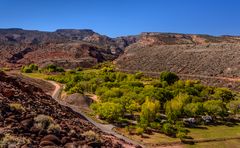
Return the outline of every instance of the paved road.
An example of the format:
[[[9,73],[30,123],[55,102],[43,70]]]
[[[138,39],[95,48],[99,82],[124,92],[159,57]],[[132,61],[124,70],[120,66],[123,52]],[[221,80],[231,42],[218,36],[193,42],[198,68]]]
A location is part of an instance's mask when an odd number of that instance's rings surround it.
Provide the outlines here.
[[[108,134],[114,135],[116,137],[134,145],[138,145],[144,147],[143,145],[124,136],[114,131],[113,129],[115,126],[111,124],[102,124],[97,122],[90,118],[76,106],[68,104],[65,102],[60,100],[59,98],[62,88],[60,85],[53,81],[47,81],[50,83],[54,85],[55,87],[55,89],[53,93],[52,94],[52,98],[54,99],[60,104],[64,106],[70,107],[72,110],[80,114],[84,117],[90,122],[104,132]]]

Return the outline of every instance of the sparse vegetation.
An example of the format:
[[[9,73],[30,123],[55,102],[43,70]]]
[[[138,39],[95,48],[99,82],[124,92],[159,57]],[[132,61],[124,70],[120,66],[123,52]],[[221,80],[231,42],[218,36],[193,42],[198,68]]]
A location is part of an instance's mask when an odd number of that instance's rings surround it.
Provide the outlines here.
[[[25,111],[25,109],[21,104],[17,103],[13,103],[9,104],[11,110],[15,111],[19,111],[20,112]]]
[[[48,129],[48,128],[52,123],[53,125],[53,121],[52,117],[45,115],[38,115],[38,116],[34,118],[35,124],[36,127],[40,129]]]
[[[26,73],[30,73],[38,71],[38,66],[35,64],[29,64],[31,65],[23,66],[22,65],[21,72]]]
[[[61,67],[55,66],[57,65],[50,64],[41,69],[41,72],[47,73],[56,72],[64,72],[65,70]]]
[[[0,140],[0,147],[20,147],[25,144],[29,144],[30,142],[27,138],[23,137],[16,137],[12,135],[8,134],[5,134],[3,138],[1,139]]]
[[[94,141],[99,142],[100,140],[100,138],[98,134],[91,130],[90,131],[84,132],[82,135],[86,137],[89,141]]]

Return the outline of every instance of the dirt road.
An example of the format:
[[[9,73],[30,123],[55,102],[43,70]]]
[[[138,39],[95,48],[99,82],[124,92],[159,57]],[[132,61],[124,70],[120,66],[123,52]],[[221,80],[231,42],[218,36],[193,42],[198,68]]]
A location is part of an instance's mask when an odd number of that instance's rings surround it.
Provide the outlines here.
[[[76,106],[68,104],[65,102],[60,100],[59,98],[62,88],[60,85],[53,81],[47,81],[56,87],[52,94],[52,98],[54,99],[60,104],[64,106],[70,107],[72,110],[82,115],[87,120],[94,125],[104,132],[108,134],[110,134],[114,136],[127,142],[137,146],[138,145],[142,147],[146,147],[145,146],[124,136],[114,131],[113,129],[115,126],[111,124],[102,124],[97,122],[90,118]]]

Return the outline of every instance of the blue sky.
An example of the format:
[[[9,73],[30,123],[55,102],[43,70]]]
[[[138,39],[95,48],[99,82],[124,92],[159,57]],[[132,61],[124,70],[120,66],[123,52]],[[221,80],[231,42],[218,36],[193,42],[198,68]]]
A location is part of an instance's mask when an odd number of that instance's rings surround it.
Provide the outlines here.
[[[124,35],[138,34],[142,32],[167,32],[190,33],[194,33],[218,35],[240,35],[240,0],[0,0],[0,28],[21,28],[34,30],[53,31],[59,28],[92,29],[97,32],[114,37]]]

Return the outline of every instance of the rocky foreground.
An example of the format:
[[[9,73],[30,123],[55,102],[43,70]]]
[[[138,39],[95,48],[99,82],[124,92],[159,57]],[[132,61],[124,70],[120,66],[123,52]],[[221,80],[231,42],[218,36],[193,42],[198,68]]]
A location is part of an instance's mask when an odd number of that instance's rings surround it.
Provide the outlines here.
[[[4,73],[0,73],[0,147],[44,147],[48,146],[55,147],[67,147],[71,148],[83,146],[86,147],[131,147],[133,146],[112,136],[103,133],[78,114],[74,112],[69,108],[60,105],[49,96],[44,93],[41,89],[26,83],[22,82],[20,78],[5,75]]]

